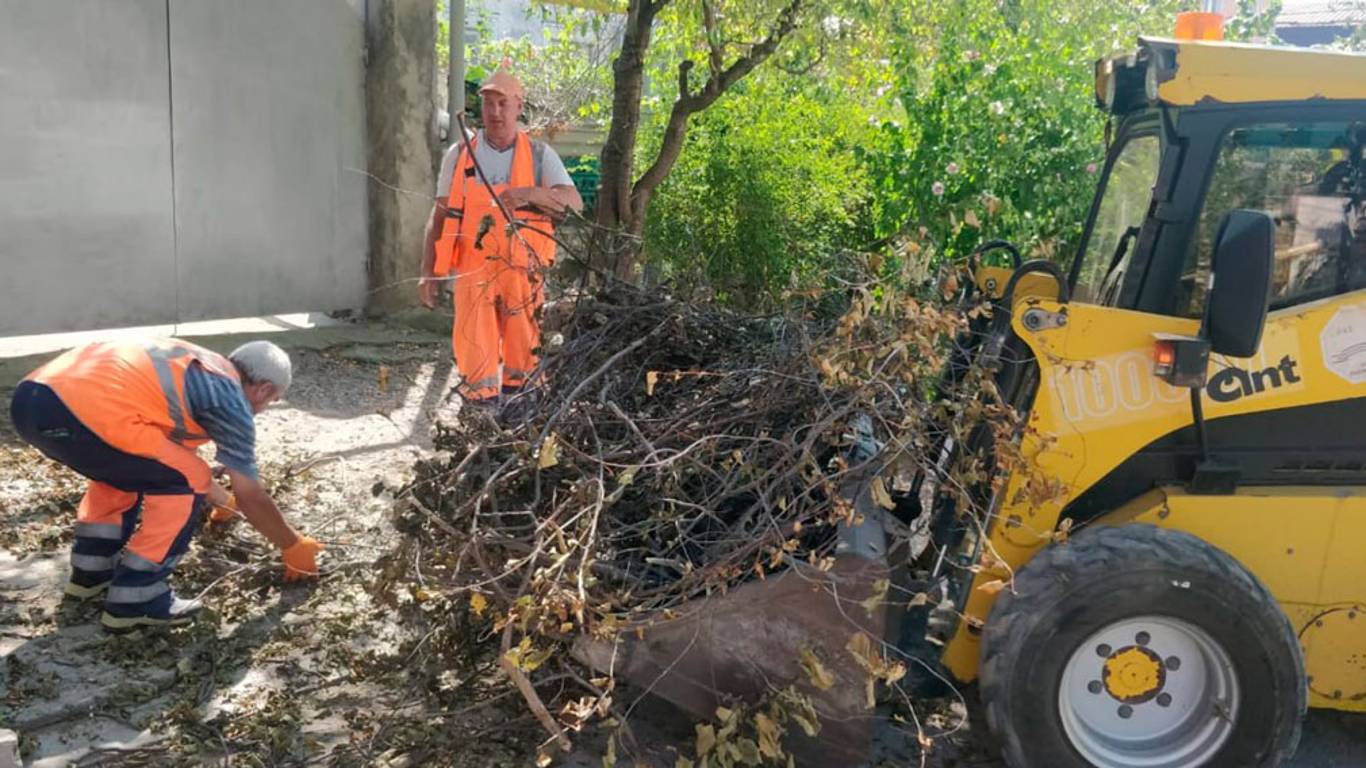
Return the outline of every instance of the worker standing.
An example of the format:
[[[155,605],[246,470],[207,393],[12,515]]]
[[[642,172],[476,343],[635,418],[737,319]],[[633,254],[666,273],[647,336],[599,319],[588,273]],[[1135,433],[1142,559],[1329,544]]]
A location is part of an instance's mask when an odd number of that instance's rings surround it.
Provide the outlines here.
[[[286,393],[293,370],[287,353],[264,340],[245,344],[226,357],[181,340],[156,339],[141,343],[97,343],[73,349],[31,373],[15,390],[10,413],[19,436],[42,452],[89,479],[88,489],[78,508],[67,595],[85,600],[106,593],[102,623],[110,630],[189,623],[201,607],[199,601],[179,599],[166,581],[186,551],[207,506],[238,507],[248,522],[283,552],[286,581],[317,574],[316,556],[323,546],[293,529],[262,485],[256,463],[254,416]],[[193,449],[212,440],[234,490],[232,494],[214,482],[211,469]]]
[[[539,329],[537,316],[543,301],[543,272],[554,260],[553,221],[570,210],[582,210],[582,200],[557,152],[519,128],[524,92],[521,82],[504,68],[489,76],[480,89],[483,128],[468,140],[473,147],[473,157],[459,139],[445,155],[438,180],[437,201],[432,210],[425,237],[419,292],[424,305],[435,308],[444,278],[453,280],[455,313],[452,338],[454,355],[463,380],[457,391],[472,406],[493,406],[501,394],[512,394],[529,385],[538,363]],[[503,210],[510,212],[516,224],[511,228]]]

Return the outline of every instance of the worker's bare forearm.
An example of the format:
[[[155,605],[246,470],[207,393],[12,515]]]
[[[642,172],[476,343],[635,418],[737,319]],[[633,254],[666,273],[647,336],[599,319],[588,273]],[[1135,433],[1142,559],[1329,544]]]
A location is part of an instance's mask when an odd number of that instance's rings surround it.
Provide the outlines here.
[[[424,231],[424,235],[420,276],[424,278],[433,277],[436,257],[435,247],[440,227],[440,220],[445,211],[445,207],[438,203],[434,206],[428,222]]]
[[[571,185],[561,185],[553,187],[522,187],[510,188],[501,195],[501,200],[506,207],[516,210],[535,210],[556,219],[562,218],[569,210],[581,210],[582,200],[576,188]]]
[[[286,520],[279,508],[270,495],[258,480],[229,470],[234,492],[240,511],[251,525],[276,547],[281,550],[287,549],[297,542],[300,536]]]
[[[566,185],[546,188],[542,187],[536,188],[532,196],[532,201],[534,205],[550,215],[557,216],[563,216],[572,210],[577,211],[582,210],[583,205],[581,197],[575,187]]]

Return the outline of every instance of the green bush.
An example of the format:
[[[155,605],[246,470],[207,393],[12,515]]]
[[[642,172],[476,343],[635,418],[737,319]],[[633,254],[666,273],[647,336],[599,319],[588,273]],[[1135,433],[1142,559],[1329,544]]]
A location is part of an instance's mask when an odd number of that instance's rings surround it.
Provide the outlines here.
[[[867,171],[853,150],[873,138],[864,107],[816,82],[779,74],[742,81],[714,107],[694,118],[680,161],[652,199],[646,231],[646,254],[648,262],[681,285],[705,285],[723,299],[751,305],[762,304],[789,290],[819,285],[844,249],[864,247],[872,238],[871,220],[867,216],[870,193]]]

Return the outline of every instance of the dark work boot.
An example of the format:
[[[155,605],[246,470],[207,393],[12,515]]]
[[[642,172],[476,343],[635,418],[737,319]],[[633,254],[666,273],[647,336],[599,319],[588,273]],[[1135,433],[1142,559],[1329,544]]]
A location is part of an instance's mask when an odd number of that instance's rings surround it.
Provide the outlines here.
[[[159,596],[140,605],[123,603],[111,603],[107,601],[101,622],[107,631],[118,633],[127,632],[142,627],[161,627],[178,626],[192,623],[203,604],[197,599],[182,599],[176,596],[174,592],[168,590]]]

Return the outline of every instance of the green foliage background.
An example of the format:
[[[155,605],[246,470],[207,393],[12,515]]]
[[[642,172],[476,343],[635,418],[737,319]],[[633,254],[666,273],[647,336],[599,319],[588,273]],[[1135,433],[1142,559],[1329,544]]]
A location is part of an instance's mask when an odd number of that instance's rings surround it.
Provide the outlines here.
[[[1177,12],[1199,6],[1190,0],[1139,0],[1127,3],[1097,3],[1092,0],[809,0],[799,30],[775,56],[693,120],[679,163],[651,200],[645,246],[648,273],[749,307],[775,303],[787,293],[828,285],[859,252],[880,251],[908,276],[922,276],[945,259],[959,259],[985,238],[1004,238],[1019,244],[1026,254],[1068,260],[1073,256],[1103,160],[1105,116],[1094,104],[1094,63],[1099,57],[1134,50],[1138,34],[1170,35]],[[694,84],[706,76],[706,45],[699,0],[675,0],[658,19],[651,49],[636,168],[639,174],[653,161],[678,87],[677,63],[692,59]],[[486,57],[536,58],[546,95],[573,90],[573,98],[556,113],[584,121],[606,121],[611,108],[610,62],[586,68],[574,52],[586,35],[608,27],[592,10],[554,11],[571,29],[534,56],[508,44],[482,47]],[[722,22],[718,35],[733,47],[762,39],[782,0],[713,0]],[[1240,15],[1227,24],[1230,38],[1251,39],[1271,36],[1274,8],[1258,14],[1252,1],[1242,0]]]
[[[1094,107],[1093,68],[1096,58],[1133,48],[1138,33],[1168,33],[1182,4],[1171,0],[1106,5],[1075,0],[891,0],[885,3],[844,2],[829,6],[800,45],[823,52],[813,66],[790,46],[784,54],[806,66],[794,73],[782,63],[766,67],[693,123],[683,158],[652,201],[646,255],[656,269],[686,285],[703,284],[723,297],[750,305],[777,300],[787,291],[817,287],[858,251],[881,247],[899,257],[887,262],[920,276],[942,259],[960,258],[986,237],[1001,237],[1019,243],[1027,253],[1065,259],[1073,252],[1103,159],[1104,115]],[[665,113],[659,108],[649,126],[657,131]],[[642,157],[652,157],[654,143],[642,141]]]

